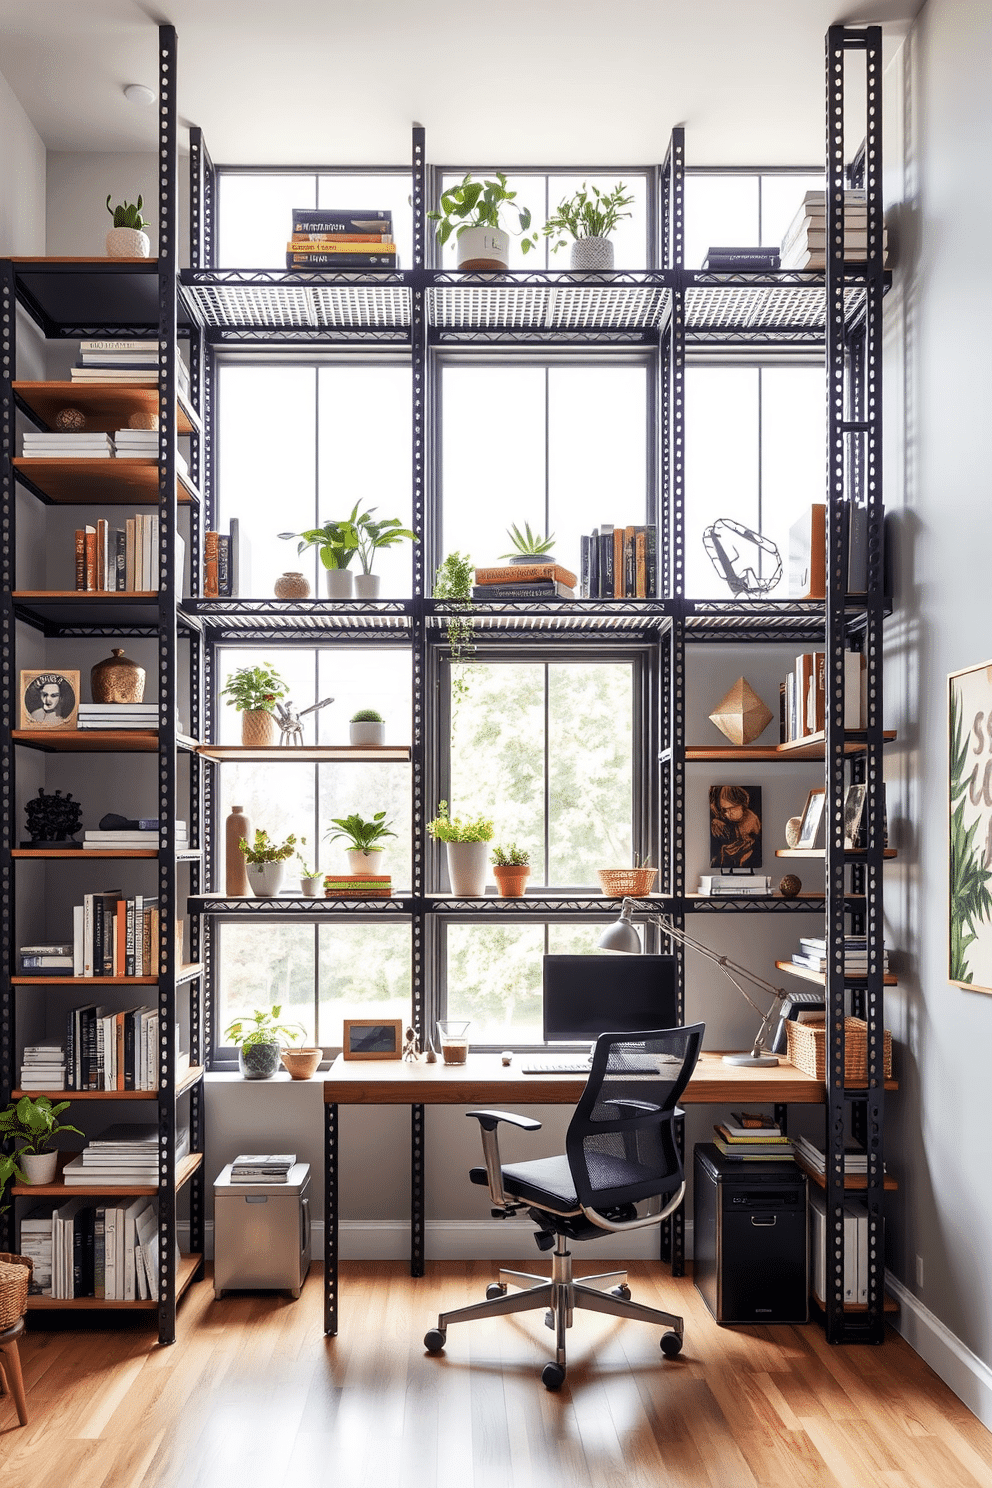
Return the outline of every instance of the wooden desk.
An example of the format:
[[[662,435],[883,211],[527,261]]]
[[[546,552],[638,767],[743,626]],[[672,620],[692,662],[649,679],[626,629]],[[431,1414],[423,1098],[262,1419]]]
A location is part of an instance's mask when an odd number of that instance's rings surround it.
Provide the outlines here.
[[[424,1274],[424,1105],[500,1106],[527,1104],[575,1104],[586,1082],[585,1074],[527,1075],[520,1070],[521,1056],[509,1067],[502,1067],[499,1054],[470,1054],[465,1066],[394,1061],[344,1061],[339,1055],[324,1082],[325,1136],[325,1220],[324,1331],[330,1335],[338,1331],[338,1206],[337,1201],[338,1105],[410,1105],[412,1127],[411,1218],[411,1275]],[[792,1104],[824,1104],[825,1085],[786,1063],[771,1068],[755,1070],[724,1064],[720,1053],[703,1053],[680,1102],[686,1104],[772,1103],[777,1107]]]

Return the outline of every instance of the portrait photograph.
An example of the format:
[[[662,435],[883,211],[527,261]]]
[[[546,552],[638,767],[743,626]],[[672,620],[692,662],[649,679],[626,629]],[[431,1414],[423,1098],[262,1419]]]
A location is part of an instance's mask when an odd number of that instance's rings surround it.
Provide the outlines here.
[[[74,729],[77,723],[80,679],[79,671],[53,670],[28,670],[20,672],[20,728],[27,730],[60,729]]]
[[[737,869],[750,870],[762,867],[761,788],[756,786],[724,785],[712,785],[709,789],[710,817],[710,866],[714,869]]]

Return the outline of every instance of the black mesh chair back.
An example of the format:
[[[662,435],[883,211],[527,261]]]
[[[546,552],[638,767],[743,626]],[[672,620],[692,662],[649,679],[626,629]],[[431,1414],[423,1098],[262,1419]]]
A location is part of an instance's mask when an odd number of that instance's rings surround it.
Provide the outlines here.
[[[590,1075],[567,1129],[566,1152],[579,1203],[599,1211],[676,1190],[683,1181],[683,1165],[673,1129],[677,1103],[691,1076],[699,1055],[705,1024],[636,1033],[605,1033],[597,1039]]]

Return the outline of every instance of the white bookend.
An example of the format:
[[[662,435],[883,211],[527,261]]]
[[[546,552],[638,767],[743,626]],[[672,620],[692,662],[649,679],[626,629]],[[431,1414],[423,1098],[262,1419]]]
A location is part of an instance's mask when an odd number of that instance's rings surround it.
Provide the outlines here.
[[[80,977],[84,975],[84,905],[74,905],[73,910],[73,976]]]

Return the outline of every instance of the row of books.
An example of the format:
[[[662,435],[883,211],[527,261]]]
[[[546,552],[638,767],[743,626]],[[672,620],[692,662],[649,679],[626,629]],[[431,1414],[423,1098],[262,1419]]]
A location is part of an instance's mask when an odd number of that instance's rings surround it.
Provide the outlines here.
[[[794,667],[780,685],[780,742],[789,743],[820,732],[825,729],[825,652],[811,652],[797,656]],[[847,731],[865,728],[867,720],[867,673],[865,657],[859,652],[844,652],[844,726]]]
[[[392,893],[391,875],[377,875],[369,873],[360,875],[326,874],[324,878],[325,897],[368,898],[378,898],[391,897]]]
[[[109,848],[146,848],[157,849],[159,845],[159,819],[138,819],[137,827],[84,830],[82,846],[84,850],[105,850]],[[187,823],[178,819],[175,824],[175,834],[177,846],[185,846],[187,842]]]
[[[159,1016],[157,1010],[146,1006],[115,1012],[96,1005],[73,1008],[66,1013],[66,1043],[25,1046],[20,1072],[21,1088],[26,1091],[89,1090],[122,1091],[158,1089],[160,1068],[158,1040]],[[176,1074],[184,1074],[189,1068],[188,1054],[177,1051]]]
[[[157,339],[81,339],[79,359],[71,370],[71,381],[81,383],[115,383],[120,384],[157,382],[160,368],[159,345]],[[176,363],[177,384],[181,393],[189,397],[189,372],[183,360],[177,356]]]
[[[203,597],[243,597],[251,594],[251,559],[250,546],[239,518],[231,518],[229,532],[225,534],[211,529],[204,533]]]
[[[580,537],[580,597],[585,598],[656,598],[659,592],[658,583],[657,531],[653,525],[644,526],[630,525],[623,527],[603,524],[589,535]]]
[[[233,1184],[287,1184],[290,1170],[296,1162],[296,1154],[242,1154],[235,1158],[231,1165],[230,1179]]]
[[[489,602],[505,600],[548,600],[558,598],[574,598],[577,576],[562,566],[552,561],[546,562],[536,558],[533,563],[477,568],[475,572],[475,582],[472,592],[473,599]]]
[[[20,1222],[20,1252],[34,1261],[30,1292],[62,1300],[88,1297],[109,1301],[157,1300],[159,1275],[157,1202],[147,1197],[116,1202],[89,1203],[77,1197],[47,1213],[42,1205],[31,1210]]]
[[[736,1160],[750,1162],[763,1161],[792,1161],[795,1148],[778,1123],[767,1117],[758,1118],[739,1113],[732,1113],[730,1119],[714,1126],[714,1143],[723,1156]]]
[[[286,268],[348,269],[353,268],[399,268],[399,260],[394,236],[391,210],[331,209],[294,208],[292,214],[292,235],[286,246]]]
[[[792,964],[810,970],[822,973],[828,970],[827,947],[825,938],[811,937],[800,937],[799,948],[791,957]],[[859,935],[846,935],[844,939],[844,973],[857,976],[866,975],[868,970],[867,938]],[[883,947],[882,956],[882,968],[884,973],[889,971],[889,951]]]
[[[821,189],[807,192],[795,217],[786,231],[781,244],[780,267],[785,270],[825,271],[827,254],[827,212],[825,191]],[[867,202],[865,189],[849,189],[844,192],[843,220],[844,262],[864,263],[867,256]],[[883,227],[883,258],[887,247],[887,237]]]
[[[73,907],[73,941],[37,947],[21,947],[22,974],[44,977],[72,976],[79,977],[143,976],[153,974],[159,931],[158,899],[137,895],[127,898],[120,889],[85,894],[83,904]],[[184,922],[180,917],[175,926],[177,956],[181,962]]]
[[[800,1136],[795,1139],[796,1151],[806,1166],[819,1175],[826,1175],[826,1153],[809,1139]],[[850,1175],[867,1175],[867,1154],[864,1149],[852,1143],[845,1144],[844,1165],[844,1173]]]
[[[771,877],[766,875],[738,872],[700,874],[698,893],[703,896],[709,897],[746,895],[757,896],[770,894],[772,890]]]
[[[75,587],[76,591],[127,592],[154,592],[159,586],[159,516],[148,511],[127,519],[123,528],[112,528],[105,518],[75,531]],[[185,543],[178,531],[175,535],[176,573],[182,577],[185,561]]]
[[[812,503],[789,528],[789,592],[791,597],[823,600],[826,593],[826,507],[824,503]],[[840,514],[845,571],[841,578],[841,586],[848,595],[866,593],[868,577],[868,508],[844,498],[840,507]]]
[[[844,1265],[843,1292],[845,1304],[866,1304],[868,1300],[869,1263],[868,1258],[868,1210],[865,1202],[848,1196],[844,1202],[843,1218],[844,1234]],[[810,1251],[810,1289],[821,1303],[826,1300],[828,1268],[826,1255],[828,1227],[825,1196],[817,1189],[811,1187],[809,1195]]]

